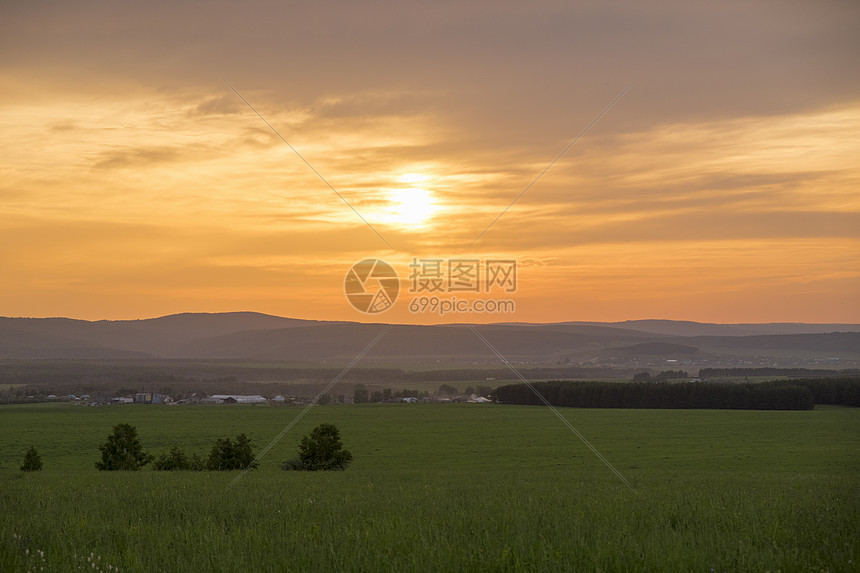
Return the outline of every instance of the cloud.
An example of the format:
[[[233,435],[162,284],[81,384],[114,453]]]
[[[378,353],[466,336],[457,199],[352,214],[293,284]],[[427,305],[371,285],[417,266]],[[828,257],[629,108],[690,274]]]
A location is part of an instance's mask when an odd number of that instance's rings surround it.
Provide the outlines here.
[[[243,111],[243,104],[233,95],[223,95],[221,96],[211,97],[198,104],[194,109],[188,112],[189,116],[194,117],[210,115],[225,115],[236,114]]]
[[[697,311],[692,292],[716,297],[725,288],[747,312],[768,301],[758,290],[769,279],[785,290],[773,298],[823,308],[795,287],[800,276],[820,276],[832,301],[846,300],[858,253],[860,78],[854,71],[860,6],[855,2],[722,2],[718,3],[514,1],[407,3],[382,0],[369,3],[255,3],[252,9],[227,1],[123,4],[98,1],[21,3],[6,8],[0,27],[0,145],[0,218],[7,275],[21,278],[14,300],[53,309],[62,307],[62,285],[75,284],[75,302],[97,314],[100,293],[114,309],[194,306],[197,299],[222,310],[266,300],[267,312],[336,312],[341,264],[362,256],[463,255],[469,244],[630,81],[634,88],[519,200],[471,251],[521,257],[542,272],[529,303],[534,320],[560,311],[573,320],[590,299],[607,313],[625,297],[655,311],[672,309],[658,300],[687,297],[684,309]],[[438,208],[426,225],[411,227],[385,217],[406,173],[420,173]],[[325,183],[330,183],[396,247],[392,253]],[[219,78],[226,77],[291,145],[286,145]],[[681,279],[640,280],[647,268]],[[278,302],[285,289],[294,289],[292,302]],[[569,288],[585,303],[565,302]],[[767,267],[766,279],[755,278],[756,267]]]
[[[61,121],[54,124],[50,126],[49,131],[53,133],[63,133],[76,130],[78,127],[74,121]]]
[[[139,148],[116,151],[106,153],[92,165],[94,169],[137,168],[181,161],[180,160],[187,154],[181,149],[165,147],[152,147],[148,148]]]

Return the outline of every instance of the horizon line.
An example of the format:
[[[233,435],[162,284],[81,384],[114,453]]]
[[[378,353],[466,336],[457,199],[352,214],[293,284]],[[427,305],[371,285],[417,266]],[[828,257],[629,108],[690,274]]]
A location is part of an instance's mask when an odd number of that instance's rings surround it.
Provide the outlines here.
[[[0,315],[0,319],[21,320],[68,320],[92,323],[107,322],[139,322],[184,316],[251,315],[278,319],[308,322],[340,324],[407,326],[544,326],[571,325],[611,325],[650,322],[685,323],[689,324],[723,326],[803,325],[812,326],[860,326],[860,323],[823,321],[819,322],[793,321],[741,322],[704,322],[690,319],[646,318],[615,320],[567,320],[547,322],[524,321],[468,322],[461,321],[453,322],[423,323],[371,321],[337,319],[319,319],[277,315],[264,312],[248,310],[238,310],[236,311],[185,311],[141,318],[109,318],[95,319],[77,318],[69,316],[14,316]]]

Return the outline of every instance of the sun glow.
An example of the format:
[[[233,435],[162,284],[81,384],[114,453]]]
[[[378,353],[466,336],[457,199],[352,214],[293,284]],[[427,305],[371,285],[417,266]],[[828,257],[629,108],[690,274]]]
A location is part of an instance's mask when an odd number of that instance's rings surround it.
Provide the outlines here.
[[[398,179],[401,183],[405,183],[409,184],[426,182],[431,178],[429,175],[421,173],[405,173],[398,177]]]
[[[391,190],[389,198],[391,205],[385,217],[385,222],[393,225],[422,227],[427,224],[437,209],[434,196],[430,191],[419,188],[403,188]]]

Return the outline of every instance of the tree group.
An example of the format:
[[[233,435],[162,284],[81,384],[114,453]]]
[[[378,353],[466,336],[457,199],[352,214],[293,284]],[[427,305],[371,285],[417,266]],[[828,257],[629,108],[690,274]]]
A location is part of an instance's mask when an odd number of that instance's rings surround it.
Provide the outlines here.
[[[167,452],[160,454],[157,459],[143,449],[135,427],[128,424],[120,424],[114,427],[106,442],[98,448],[102,453],[102,461],[95,464],[98,469],[109,471],[122,470],[135,471],[152,461],[155,471],[226,471],[240,469],[255,469],[258,465],[255,458],[251,441],[244,433],[236,436],[235,441],[228,438],[218,439],[213,446],[205,463],[197,454],[187,455],[179,446],[174,446]],[[30,465],[34,467],[36,459],[41,470],[41,462],[33,447],[24,462],[31,458]]]

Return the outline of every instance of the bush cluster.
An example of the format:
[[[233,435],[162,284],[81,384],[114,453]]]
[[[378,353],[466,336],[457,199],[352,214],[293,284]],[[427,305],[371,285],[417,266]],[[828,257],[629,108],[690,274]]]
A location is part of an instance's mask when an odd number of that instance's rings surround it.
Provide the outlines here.
[[[190,457],[182,450],[177,446],[173,446],[168,453],[162,453],[153,463],[153,469],[157,471],[201,471],[205,469],[205,465],[202,459],[196,453]]]
[[[227,438],[217,440],[215,445],[211,449],[209,457],[206,463],[206,469],[212,471],[226,471],[238,469],[255,469],[259,466],[255,459],[251,443],[244,433],[237,436],[235,442]]]

